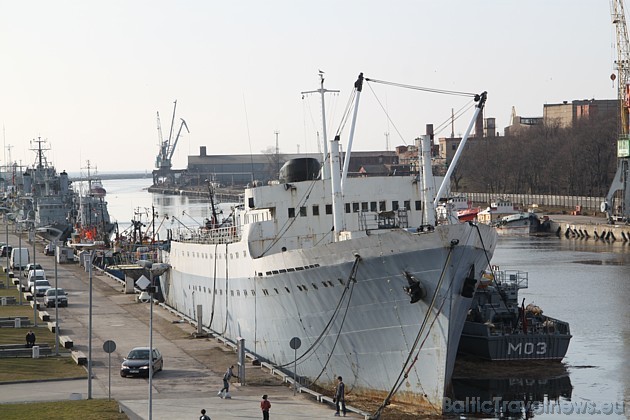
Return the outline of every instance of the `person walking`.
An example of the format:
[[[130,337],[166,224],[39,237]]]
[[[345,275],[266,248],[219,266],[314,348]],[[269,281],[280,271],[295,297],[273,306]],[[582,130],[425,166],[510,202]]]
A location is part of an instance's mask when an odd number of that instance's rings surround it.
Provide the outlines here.
[[[269,420],[269,410],[271,406],[271,404],[268,399],[268,397],[266,394],[262,396],[262,400],[260,404],[263,416],[263,420]]]
[[[223,377],[223,388],[221,389],[217,395],[222,397],[220,398],[230,398],[229,393],[230,379],[235,376],[233,372],[234,365],[231,365],[227,370]],[[225,391],[225,394],[223,394],[223,391]]]
[[[201,409],[201,417],[200,415],[199,420],[211,420],[211,419],[207,414],[206,416],[206,411],[205,409]]]
[[[346,416],[345,393],[345,385],[341,376],[337,377],[338,382],[335,393],[334,399],[336,410],[335,416],[340,416],[340,404],[343,414],[344,418]]]
[[[27,347],[31,348],[34,346],[36,339],[36,337],[33,331],[32,330],[28,330],[30,331],[26,334],[26,343]]]

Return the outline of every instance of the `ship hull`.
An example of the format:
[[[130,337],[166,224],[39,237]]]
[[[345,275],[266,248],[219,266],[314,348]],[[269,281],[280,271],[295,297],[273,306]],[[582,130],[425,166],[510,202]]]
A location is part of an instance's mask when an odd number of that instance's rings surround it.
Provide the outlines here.
[[[478,278],[490,259],[496,242],[496,234],[491,227],[466,224],[437,226],[434,231],[417,233],[399,229],[305,249],[293,250],[256,258],[250,258],[247,238],[231,244],[217,244],[173,241],[164,259],[172,268],[159,279],[166,303],[195,320],[201,307],[203,325],[229,339],[244,338],[247,350],[272,363],[292,369],[297,354],[297,374],[307,383],[314,382],[325,389],[334,385],[336,376],[343,376],[348,391],[384,396],[396,387],[395,399],[411,402],[437,413],[441,412],[444,393],[451,376],[459,340],[471,300],[464,291],[467,277]],[[420,282],[427,295],[413,304],[405,288],[409,285],[408,274]],[[288,344],[293,337],[300,338],[302,345],[295,354]]]

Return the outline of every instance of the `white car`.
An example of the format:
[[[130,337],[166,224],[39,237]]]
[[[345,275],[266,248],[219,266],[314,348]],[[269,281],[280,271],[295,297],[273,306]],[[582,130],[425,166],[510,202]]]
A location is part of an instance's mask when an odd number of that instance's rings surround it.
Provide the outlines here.
[[[30,290],[32,287],[34,281],[39,280],[46,280],[47,278],[44,270],[42,269],[34,269],[36,270],[32,270],[28,271],[28,277],[27,288]]]
[[[50,283],[46,280],[36,280],[30,290],[33,295],[37,297],[43,297],[48,289],[52,288],[51,287]]]
[[[27,278],[31,270],[43,270],[43,268],[40,264],[36,263],[30,263],[26,266],[25,270],[22,271],[22,275]]]

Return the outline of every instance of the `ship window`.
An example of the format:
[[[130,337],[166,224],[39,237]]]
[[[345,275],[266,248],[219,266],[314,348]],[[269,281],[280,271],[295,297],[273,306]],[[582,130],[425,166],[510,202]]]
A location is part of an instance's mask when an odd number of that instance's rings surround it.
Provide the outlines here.
[[[287,271],[290,272],[295,272],[295,268],[288,268]]]
[[[410,200],[405,200],[404,203],[404,209],[407,210],[411,210]]]
[[[362,202],[361,205],[361,211],[363,212],[367,212],[368,210],[368,202]]]
[[[262,289],[263,294],[266,296],[270,295],[269,294],[267,289]]]
[[[416,200],[415,203],[415,210],[419,211],[422,210],[422,205],[420,200]]]
[[[289,294],[290,292],[289,288],[285,286],[285,289]]]
[[[360,203],[356,202],[354,203],[352,203],[352,212],[354,213],[358,213],[359,211],[359,209]]]
[[[331,215],[332,213],[332,205],[330,204],[326,204],[325,210],[326,208],[326,214]]]
[[[345,203],[345,213],[351,213],[351,204],[349,203]]]
[[[214,254],[210,253],[212,254],[209,254],[211,260],[212,259],[214,258]]]
[[[294,218],[295,216],[295,208],[288,208],[288,217],[290,218]]]
[[[255,290],[251,290],[251,295],[254,296],[256,295]]]
[[[243,258],[246,258],[247,254],[246,251],[243,251]]]
[[[258,272],[257,275],[257,276],[262,277],[263,273],[262,275],[262,272]]]
[[[313,288],[316,290],[318,290],[318,288],[316,284],[314,283],[312,283]]]
[[[277,270],[272,270],[272,273],[275,274],[279,274],[279,271]]]
[[[399,209],[399,202],[395,200],[393,201],[392,202],[392,210],[395,211]]]
[[[302,286],[298,285],[297,286],[298,290],[301,291],[302,291]]]
[[[307,291],[308,289],[306,285],[303,285],[302,287],[304,291]]]
[[[240,290],[235,291],[237,292],[237,296],[241,297],[240,296]]]
[[[230,253],[230,259],[233,259],[233,255],[234,254]]]
[[[189,252],[185,253],[188,255],[186,255],[187,257],[191,255],[190,254]]]
[[[281,269],[280,268],[279,273],[285,273],[288,271],[285,269]]]
[[[315,216],[319,216],[319,206],[317,205],[313,205],[312,208],[312,214]]]
[[[295,267],[296,271],[300,271],[304,270],[304,267],[296,267],[296,269]]]
[[[307,210],[305,206],[301,206],[303,207],[300,207],[299,213],[301,217],[303,217],[307,216]]]
[[[324,281],[322,281],[323,286],[327,288],[328,286],[328,284]]]
[[[386,202],[384,201],[379,201],[379,211],[386,211]]]
[[[345,286],[345,284],[343,280],[342,279],[338,279],[338,280],[340,284]]]
[[[372,212],[376,212],[377,210],[377,202],[370,202],[370,211]]]
[[[206,292],[206,287],[203,287],[203,290],[205,294]]]
[[[237,258],[239,258],[239,254],[237,251],[235,254],[235,258],[239,259]]]
[[[265,275],[270,276],[272,273],[269,271],[268,270],[265,274]]]
[[[334,287],[333,283],[330,281],[328,281],[328,284],[332,287]]]
[[[234,290],[230,290],[230,295],[233,296],[234,296]]]
[[[221,289],[219,289],[219,295],[222,295],[223,293],[222,294],[223,290]]]

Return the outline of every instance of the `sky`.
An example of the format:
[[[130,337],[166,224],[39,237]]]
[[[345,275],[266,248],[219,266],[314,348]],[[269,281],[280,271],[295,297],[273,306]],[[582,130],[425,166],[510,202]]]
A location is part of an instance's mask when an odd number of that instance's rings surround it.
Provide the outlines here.
[[[327,133],[330,138],[338,131],[357,76],[415,86],[472,93],[489,92],[483,116],[495,118],[499,134],[509,124],[513,106],[517,115],[532,117],[543,115],[543,105],[579,99],[615,99],[617,90],[609,76],[615,71],[615,33],[607,0],[453,0],[449,1],[299,0],[177,0],[58,0],[0,1],[0,119],[3,131],[1,161],[32,165],[35,159],[33,139],[46,139],[48,160],[60,171],[77,172],[86,168],[88,161],[101,172],[152,171],[158,151],[157,112],[160,116],[163,138],[168,140],[174,100],[177,110],[172,141],[184,118],[191,133],[183,129],[173,155],[173,168],[186,168],[188,155],[199,155],[199,146],[206,146],[208,154],[255,154],[279,146],[280,154],[322,151],[321,106],[319,95],[301,95],[320,86],[318,71],[324,71],[326,89],[340,91],[326,95]],[[425,133],[426,124],[447,127],[436,136],[451,136],[450,116],[471,104],[468,97],[442,95],[370,83],[365,85],[359,102],[353,150],[392,150]],[[455,136],[466,132],[473,110],[453,122]],[[348,121],[340,132],[345,151],[351,127]]]

